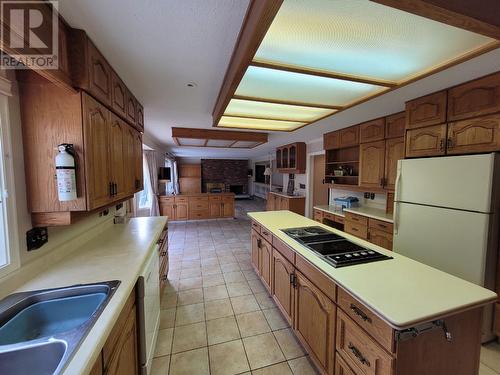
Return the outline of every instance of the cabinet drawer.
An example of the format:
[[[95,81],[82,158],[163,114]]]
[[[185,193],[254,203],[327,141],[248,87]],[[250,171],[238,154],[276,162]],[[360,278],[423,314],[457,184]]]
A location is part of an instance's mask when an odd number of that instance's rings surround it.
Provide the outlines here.
[[[361,303],[340,287],[338,291],[337,305],[362,328],[369,334],[382,346],[390,352],[394,352],[393,329]]]
[[[270,231],[263,227],[261,227],[261,232],[260,232],[263,238],[271,244],[272,244],[272,235]]]
[[[367,239],[368,237],[368,227],[365,225],[353,222],[349,220],[346,220],[345,223],[345,229],[344,227],[345,232],[351,234],[355,236],[363,239]]]
[[[335,221],[335,215],[331,213],[325,212],[324,214],[323,212],[323,217],[326,219],[333,221]]]
[[[335,222],[342,224],[346,223],[345,222],[345,218],[341,216],[337,215],[335,215]]]
[[[415,99],[406,103],[406,118],[407,124],[406,128],[409,129],[419,128],[427,126],[440,124],[446,122],[446,114],[447,96],[446,91],[442,91]]]
[[[175,202],[178,203],[186,203],[190,200],[189,199],[188,197],[181,197],[177,196],[176,198],[175,196]]]
[[[190,202],[189,207],[191,211],[199,211],[208,210],[209,205],[208,201],[206,202],[196,201],[194,202]]]
[[[162,202],[166,202],[173,203],[175,199],[174,197],[159,196],[159,201]]]
[[[335,375],[357,375],[361,373],[357,373],[352,370],[341,357],[338,353],[335,357],[336,358],[335,365]]]
[[[296,254],[295,259],[295,264],[296,268],[323,292],[327,297],[333,301],[335,301],[336,295],[336,284],[327,276],[323,273],[301,256],[298,254]]]
[[[359,139],[360,143],[363,143],[376,141],[383,140],[385,136],[385,118],[378,119],[363,123],[358,126],[360,127],[359,134]]]
[[[273,247],[279,252],[289,261],[293,264],[295,264],[295,252],[283,242],[279,239],[277,237],[273,236],[272,243]]]
[[[448,94],[448,121],[454,121],[489,114],[500,112],[500,73],[496,73],[449,89]]]
[[[257,223],[254,221],[252,221],[252,229],[254,230],[258,233],[262,232],[261,231],[261,226]]]
[[[209,201],[221,201],[222,199],[223,198],[219,195],[212,195],[214,196],[209,196]]]
[[[356,214],[350,212],[346,212],[345,215],[345,219],[352,222],[361,224],[367,226],[368,224],[368,218],[364,216]]]
[[[340,310],[338,310],[337,319],[337,335],[336,346],[337,350],[345,361],[358,373],[366,375],[393,375],[393,369],[394,359],[387,353],[369,336],[346,315]]]
[[[384,231],[391,234],[393,233],[393,224],[391,223],[380,220],[370,218],[369,221],[369,228],[372,228]]]
[[[223,202],[232,202],[234,201],[234,197],[232,196],[222,196],[221,198]]]
[[[191,211],[188,218],[198,220],[204,219],[208,219],[209,218],[209,214],[208,210],[204,210],[202,211]]]
[[[388,250],[392,251],[393,243],[393,235],[392,233],[388,233],[384,231],[372,228],[370,229],[369,230],[369,241],[374,244],[382,247]]]
[[[315,221],[322,222],[323,218],[323,212],[319,210],[315,209],[314,210],[313,217]]]
[[[208,203],[208,196],[192,196],[190,197],[189,198],[190,202],[198,202],[207,201]]]

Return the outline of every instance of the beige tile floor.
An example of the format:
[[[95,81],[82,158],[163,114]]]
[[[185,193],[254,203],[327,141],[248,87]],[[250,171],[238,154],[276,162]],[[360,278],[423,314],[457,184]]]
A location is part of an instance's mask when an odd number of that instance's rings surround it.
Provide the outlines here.
[[[250,224],[245,212],[264,210],[263,200],[237,202],[235,220],[204,221],[183,223],[169,223],[169,283],[162,297],[161,323],[152,371],[152,375],[226,375],[247,374],[270,375],[308,375],[317,373],[264,287],[252,269],[250,261]],[[480,375],[500,375],[500,345],[494,343],[482,348]]]

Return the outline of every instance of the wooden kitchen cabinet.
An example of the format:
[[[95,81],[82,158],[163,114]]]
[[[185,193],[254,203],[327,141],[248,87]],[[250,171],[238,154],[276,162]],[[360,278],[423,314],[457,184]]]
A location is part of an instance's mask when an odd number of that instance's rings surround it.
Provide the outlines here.
[[[260,241],[258,244],[260,249],[259,272],[262,278],[265,287],[269,290],[271,290],[271,282],[272,254],[272,247],[270,243],[265,240],[261,235],[260,237]]]
[[[278,172],[283,173],[301,174],[305,173],[306,165],[306,144],[303,142],[297,142],[279,147],[276,150],[276,156],[277,166]]]
[[[447,125],[444,124],[415,129],[407,130],[406,137],[405,153],[406,157],[415,157],[438,156],[445,155],[446,151]]]
[[[345,363],[339,355],[337,355],[336,358],[335,363],[336,361],[335,368],[335,375],[357,375],[356,373],[352,371],[350,367]]]
[[[111,180],[114,185],[114,195],[119,199],[128,195],[136,188],[131,185],[136,177],[126,176],[128,168],[130,168],[128,150],[126,147],[127,133],[129,127],[126,123],[113,113],[110,113],[110,132],[109,136],[110,156],[110,160],[109,171],[111,176]],[[128,179],[131,181],[126,181]]]
[[[496,113],[500,112],[500,72],[492,74],[448,89],[448,121],[454,121]]]
[[[306,348],[314,362],[322,369],[325,374],[333,374],[334,368],[334,349],[335,333],[336,311],[335,304],[300,272],[296,272],[295,281],[296,286],[295,291],[294,331]]]
[[[383,140],[385,136],[385,118],[381,118],[374,120],[363,123],[359,125],[359,143],[365,143]]]
[[[500,151],[500,114],[486,116],[452,122],[448,123],[447,154],[461,154]]]
[[[260,240],[260,236],[258,232],[252,229],[251,234],[251,260],[252,266],[253,266],[256,273],[260,275],[260,250],[259,246]]]
[[[114,111],[122,118],[126,117],[127,107],[127,100],[128,90],[123,82],[117,74],[113,70],[112,74],[111,87],[111,105]]]
[[[102,375],[103,373],[102,354],[103,353],[100,353],[91,370],[89,375]]]
[[[144,132],[144,108],[141,103],[137,101],[136,104],[136,110],[137,108],[136,115],[136,127],[140,132]]]
[[[334,132],[325,133],[323,137],[324,146],[324,150],[331,150],[340,148],[340,139],[338,131],[332,131]]]
[[[368,188],[382,188],[384,185],[385,152],[385,140],[368,143],[364,143],[360,145],[360,166],[359,185]]]
[[[234,217],[234,193],[201,193],[197,194],[185,194],[173,196],[159,195],[160,214],[168,217],[170,221],[183,220],[195,220],[221,218],[229,218]]]
[[[303,215],[305,214],[305,197],[299,196],[285,196],[278,193],[270,192],[267,196],[266,210],[268,211],[289,210],[296,213]]]
[[[360,126],[356,125],[343,129],[339,130],[339,146],[340,148],[344,148],[353,146],[357,146],[359,143],[359,127]]]
[[[295,267],[277,250],[273,248],[272,267],[272,275],[271,292],[278,307],[290,325],[293,325],[293,313],[294,289],[293,282]]]
[[[406,114],[404,111],[386,117],[385,136],[386,139],[404,137],[405,132],[406,120]]]
[[[133,95],[129,92],[127,98],[127,110],[126,114],[127,118],[131,123],[136,124],[137,106],[137,101]]]
[[[447,95],[446,91],[441,91],[406,102],[406,129],[413,129],[425,127],[432,125],[437,125],[446,122],[447,106]]]
[[[388,233],[381,230],[370,228],[369,231],[369,241],[374,244],[382,247],[389,250],[392,250],[393,244],[393,237],[392,233]]]
[[[235,210],[234,204],[234,200],[230,201],[223,201],[222,204],[222,217],[226,218],[230,218],[234,217],[234,208]]]
[[[398,138],[393,138],[385,140],[385,157],[384,180],[384,186],[386,189],[393,190],[395,187],[395,183],[397,175],[397,166],[398,160],[404,159],[405,153],[405,148],[404,137],[400,137]]]

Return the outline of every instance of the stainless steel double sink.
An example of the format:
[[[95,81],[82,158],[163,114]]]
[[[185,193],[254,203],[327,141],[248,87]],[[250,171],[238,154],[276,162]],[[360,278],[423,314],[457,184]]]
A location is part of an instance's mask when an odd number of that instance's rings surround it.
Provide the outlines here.
[[[79,345],[86,336],[121,282],[116,280],[97,283],[34,291],[24,292],[13,294],[0,301],[0,375],[17,375],[24,374],[49,375],[60,374]]]

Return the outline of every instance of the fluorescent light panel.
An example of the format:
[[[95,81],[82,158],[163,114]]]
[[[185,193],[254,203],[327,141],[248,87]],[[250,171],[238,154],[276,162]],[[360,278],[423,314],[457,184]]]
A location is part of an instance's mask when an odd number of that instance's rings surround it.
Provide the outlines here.
[[[258,67],[250,66],[246,72],[236,91],[236,95],[246,96],[306,103],[328,105],[338,105],[343,106],[368,95],[372,95],[382,90],[387,90],[384,87],[361,83],[290,72]]]
[[[292,119],[296,121],[307,122],[313,121],[318,118],[326,116],[335,112],[335,110],[319,108],[307,107],[291,105],[278,104],[262,102],[237,99],[232,99],[225,111],[224,115],[255,117],[262,117],[272,119]]]
[[[206,147],[229,147],[236,141],[230,140],[219,140],[209,139],[206,145]]]
[[[285,0],[267,33],[253,60],[347,74],[361,77],[393,81],[403,81],[437,67],[492,42],[493,39],[415,15],[365,0]],[[336,100],[328,104],[342,104]],[[251,86],[246,82],[245,87]]]
[[[266,120],[247,118],[222,116],[220,120],[218,125],[219,127],[236,128],[242,128],[263,130],[284,131],[288,131],[293,130],[305,124],[305,122],[280,121],[274,120]]]
[[[205,142],[205,140],[203,139],[199,139],[183,138],[179,138],[178,140],[180,144],[180,145],[187,146],[203,146]]]

